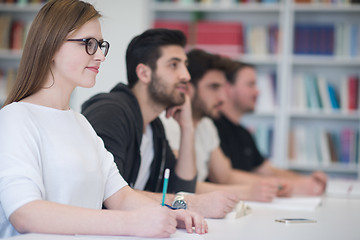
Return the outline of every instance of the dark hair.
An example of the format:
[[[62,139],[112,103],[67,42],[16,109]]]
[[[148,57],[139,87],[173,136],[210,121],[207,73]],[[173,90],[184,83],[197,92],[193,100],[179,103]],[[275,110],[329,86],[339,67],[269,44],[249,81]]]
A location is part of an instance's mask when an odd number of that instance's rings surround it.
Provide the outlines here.
[[[210,70],[218,70],[223,71],[226,73],[228,70],[231,60],[228,58],[223,57],[217,54],[212,54],[200,49],[194,49],[187,53],[188,61],[188,70],[190,74],[191,78],[190,82],[196,87],[198,83],[201,78]]]
[[[226,72],[226,78],[228,83],[234,84],[235,82],[237,73],[241,70],[245,68],[250,68],[255,69],[255,65],[249,63],[241,62],[233,60],[229,64],[228,70]]]
[[[132,40],[129,44],[126,53],[127,76],[128,78],[128,87],[131,88],[137,83],[138,79],[136,72],[136,68],[138,64],[142,63],[149,66],[154,72],[156,69],[156,62],[161,56],[161,47],[172,45],[177,45],[185,48],[186,42],[186,38],[183,32],[176,30],[164,29],[160,28],[158,29],[150,29],[135,37]]]
[[[50,66],[53,56],[63,43],[63,41],[69,33],[79,28],[87,22],[93,19],[101,16],[99,12],[95,10],[91,4],[77,0],[52,0],[43,6],[35,18],[30,28],[24,48],[18,71],[17,77],[15,82],[4,105],[22,100],[22,99],[35,93],[43,86],[46,76],[50,70]]]

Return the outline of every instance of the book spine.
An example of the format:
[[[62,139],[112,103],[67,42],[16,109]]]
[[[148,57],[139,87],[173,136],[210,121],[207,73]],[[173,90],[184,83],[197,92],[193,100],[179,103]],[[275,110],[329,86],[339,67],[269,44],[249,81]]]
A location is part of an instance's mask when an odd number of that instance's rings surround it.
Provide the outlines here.
[[[348,96],[348,109],[353,111],[358,109],[359,88],[359,77],[357,76],[350,76],[348,79],[348,90],[347,88]]]

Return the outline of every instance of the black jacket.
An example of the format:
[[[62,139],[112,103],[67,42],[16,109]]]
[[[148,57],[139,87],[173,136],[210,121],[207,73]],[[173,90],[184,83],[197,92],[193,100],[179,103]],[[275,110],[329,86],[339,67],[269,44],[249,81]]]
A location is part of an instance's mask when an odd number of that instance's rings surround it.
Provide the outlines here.
[[[143,121],[139,105],[136,98],[126,85],[120,83],[113,88],[109,93],[103,93],[95,95],[82,105],[82,112],[91,124],[99,136],[103,139],[106,149],[112,153],[118,168],[121,174],[131,187],[133,187],[137,178],[141,160],[140,148],[143,131]],[[154,154],[154,158],[152,163],[150,176],[144,190],[155,192],[162,192],[164,169],[169,168],[171,173],[169,180],[168,191],[173,193],[178,191],[195,192],[196,178],[190,181],[183,180],[176,176],[175,171],[176,160],[170,148],[166,138],[163,126],[160,119],[156,118],[151,124],[153,132]]]

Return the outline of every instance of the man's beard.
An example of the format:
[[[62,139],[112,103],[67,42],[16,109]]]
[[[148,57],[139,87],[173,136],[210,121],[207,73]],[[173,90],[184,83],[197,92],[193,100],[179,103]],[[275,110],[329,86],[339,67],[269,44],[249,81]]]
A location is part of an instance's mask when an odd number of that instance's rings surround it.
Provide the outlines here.
[[[162,105],[166,107],[166,108],[174,106],[176,106],[184,104],[185,100],[185,95],[184,93],[176,94],[174,90],[169,93],[166,92],[166,86],[161,82],[161,78],[158,77],[154,74],[152,74],[151,79],[151,81],[149,85],[148,91],[151,98],[154,102],[156,104]]]
[[[192,102],[193,113],[193,117],[200,119],[204,117],[208,117],[214,119],[218,119],[220,116],[220,111],[216,111],[215,109],[212,111],[211,111],[212,109],[207,108],[206,104],[205,103],[196,93]],[[215,108],[224,103],[220,102],[219,103],[219,104],[213,107]]]
[[[248,107],[242,106],[244,105],[240,103],[239,100],[235,100],[237,101],[234,101],[234,105],[236,110],[244,114],[250,114],[254,112],[255,111],[255,107]]]

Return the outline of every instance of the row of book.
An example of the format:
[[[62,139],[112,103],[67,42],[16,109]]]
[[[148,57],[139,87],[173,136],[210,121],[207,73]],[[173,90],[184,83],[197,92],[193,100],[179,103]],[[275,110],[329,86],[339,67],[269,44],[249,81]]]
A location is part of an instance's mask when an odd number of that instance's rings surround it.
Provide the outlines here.
[[[0,0],[0,5],[1,3],[12,4],[18,4],[20,5],[25,4],[23,5],[30,4],[38,4],[47,2],[47,0]]]
[[[358,23],[339,22],[339,23],[320,24],[306,23],[296,24],[294,31],[294,54],[318,55],[341,56],[345,56],[356,57],[360,56],[360,24]]]
[[[199,3],[210,4],[233,4],[252,3],[265,3],[263,4],[270,3],[278,3],[282,0],[156,0],[156,2],[168,2],[172,3],[189,4]]]
[[[216,53],[220,53],[226,55],[231,55],[243,53],[255,55],[262,55],[277,54],[279,51],[279,38],[280,32],[277,25],[245,25],[240,22],[207,21],[188,22],[184,21],[177,21],[159,20],[159,19],[154,22],[154,28],[165,28],[181,30],[187,36],[189,45],[204,49]]]
[[[202,20],[194,22],[167,20],[163,20],[157,19],[154,24],[154,28],[164,28],[177,29],[183,31],[187,37],[189,44],[208,51],[228,55],[240,54],[263,55],[277,55],[280,51],[280,41],[281,31],[278,26],[273,24],[265,25],[244,24],[240,22],[232,22],[218,21]],[[347,23],[343,22],[334,24],[308,24],[304,23],[295,25],[294,34],[294,54],[305,55],[316,55],[339,56],[360,57],[360,23]]]
[[[326,77],[309,74],[300,74],[294,77],[292,92],[293,107],[298,110],[322,111],[327,112],[341,111],[348,112],[360,110],[359,106],[360,102],[359,75],[353,75],[347,76],[337,81],[330,81],[325,78]]]
[[[25,42],[26,36],[31,24],[31,22],[26,22],[19,20],[15,20],[9,15],[2,15],[4,16],[0,16],[0,49],[22,50],[20,49],[22,49]]]
[[[314,166],[329,166],[336,163],[343,164],[359,164],[360,152],[359,129],[357,129],[346,127],[340,130],[327,130],[313,129],[311,128],[298,126],[290,131],[289,136],[289,159],[295,163],[301,165]]]
[[[217,3],[224,4],[236,4],[257,3],[265,3],[263,4],[272,3],[280,3],[283,1],[289,1],[287,0],[155,0],[158,2],[168,2],[172,3],[189,4],[199,3],[214,4],[219,4]],[[355,4],[360,3],[360,0],[292,0],[296,3],[305,4],[315,4],[319,3],[324,4]]]
[[[312,4],[316,3],[329,4],[353,4],[360,3],[360,0],[294,0],[296,4],[297,3],[301,3]]]
[[[16,70],[12,69],[7,69],[7,71],[4,71],[0,69],[0,109],[1,107],[5,101],[10,89],[12,85],[15,81],[16,75]]]

